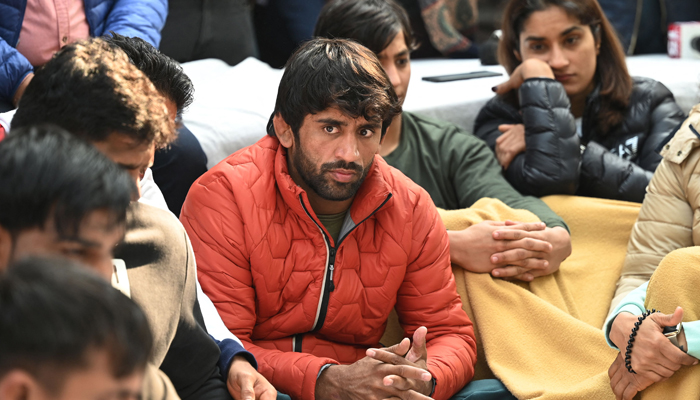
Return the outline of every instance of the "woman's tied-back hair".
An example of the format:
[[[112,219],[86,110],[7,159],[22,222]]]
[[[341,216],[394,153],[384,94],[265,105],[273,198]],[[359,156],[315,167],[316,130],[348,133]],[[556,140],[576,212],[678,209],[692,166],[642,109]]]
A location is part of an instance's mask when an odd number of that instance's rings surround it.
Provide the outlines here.
[[[414,38],[408,15],[401,5],[392,0],[332,0],[325,5],[321,11],[314,32],[314,37],[337,38],[342,38],[355,40],[377,54],[381,53],[394,39],[399,32],[403,33],[406,45],[411,51],[418,47]]]
[[[596,41],[600,46],[595,77],[600,89],[601,106],[597,119],[594,123],[601,133],[606,134],[622,122],[632,89],[632,80],[627,69],[624,51],[614,30],[596,0],[511,0],[504,10],[502,26],[502,37],[498,51],[499,61],[510,74],[520,65],[521,61],[516,57],[515,52],[520,53],[520,35],[528,18],[535,12],[544,10],[552,6],[558,7],[565,11],[569,16],[575,18],[583,25],[589,26]]]
[[[124,52],[109,45],[99,37],[67,45],[55,54],[51,60],[38,70],[23,96],[12,122],[12,128],[47,123],[55,124],[90,142],[104,141],[111,134],[115,132],[126,135],[139,144],[154,143],[157,149],[165,147],[175,139],[177,134],[174,123],[169,117],[165,101],[148,78],[131,63]]]
[[[270,136],[276,137],[272,121],[275,115],[279,114],[291,128],[296,138],[306,115],[315,114],[334,106],[354,118],[362,117],[369,121],[382,121],[382,138],[394,116],[401,112],[401,107],[397,96],[384,70],[373,52],[358,43],[349,40],[316,38],[306,43],[295,52],[287,62],[279,87],[275,108],[267,127],[267,131]]]

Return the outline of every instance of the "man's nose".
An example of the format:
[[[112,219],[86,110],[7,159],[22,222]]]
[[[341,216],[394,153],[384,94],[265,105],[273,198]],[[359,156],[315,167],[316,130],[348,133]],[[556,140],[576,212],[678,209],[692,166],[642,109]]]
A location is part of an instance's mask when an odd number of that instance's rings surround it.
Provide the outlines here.
[[[336,148],[335,154],[336,158],[344,160],[346,162],[354,162],[358,160],[360,155],[358,143],[356,135],[352,133],[346,133],[341,139]]]

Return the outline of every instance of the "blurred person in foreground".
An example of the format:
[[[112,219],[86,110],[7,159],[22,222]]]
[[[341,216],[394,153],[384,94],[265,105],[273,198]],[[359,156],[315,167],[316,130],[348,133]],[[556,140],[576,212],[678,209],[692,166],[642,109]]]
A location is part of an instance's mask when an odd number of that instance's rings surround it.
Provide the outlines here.
[[[153,341],[147,319],[143,312],[133,301],[111,286],[109,282],[94,272],[69,260],[29,258],[13,263],[0,277],[0,400],[49,400],[105,400],[109,399],[132,400],[140,399],[146,365],[152,349]]]
[[[169,212],[133,200],[128,206],[127,223],[123,242],[114,249],[113,258],[121,261],[100,261],[100,269],[120,276],[148,317],[154,334],[155,347],[150,361],[162,371],[163,387],[170,388],[167,396],[178,396],[184,399],[230,399],[229,391],[241,397],[240,383],[258,385],[271,394],[274,390],[255,370],[255,360],[227,330],[229,337],[217,345],[202,327],[209,322],[203,320],[196,292],[196,266],[186,234],[178,220]],[[55,124],[90,144],[126,171],[138,188],[145,171],[152,161],[155,148],[165,146],[174,139],[176,132],[163,98],[145,75],[130,63],[125,53],[109,45],[101,38],[67,45],[38,72],[28,88],[13,121],[12,138],[16,129],[39,124]]]

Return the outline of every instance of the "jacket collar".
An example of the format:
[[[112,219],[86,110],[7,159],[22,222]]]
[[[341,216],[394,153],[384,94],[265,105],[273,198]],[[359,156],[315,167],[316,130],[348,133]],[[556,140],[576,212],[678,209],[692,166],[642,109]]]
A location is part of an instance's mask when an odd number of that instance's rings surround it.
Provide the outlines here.
[[[594,124],[597,119],[593,117],[599,112],[600,106],[599,100],[600,96],[601,85],[596,74],[595,79],[598,81],[593,90],[586,98],[585,106],[583,114],[581,130],[583,134],[581,138],[583,143],[587,143],[592,140],[591,133],[594,128]]]
[[[662,156],[670,161],[678,164],[682,163],[686,159],[693,149],[700,146],[700,105],[696,105],[690,112],[689,117],[684,121],[671,140],[665,144],[660,152]]]
[[[354,224],[359,224],[380,209],[384,208],[389,204],[385,204],[391,195],[391,187],[383,175],[388,172],[389,167],[379,155],[375,155],[371,168],[355,196],[350,209],[350,217]],[[285,203],[296,213],[303,218],[311,218],[319,227],[323,227],[310,205],[306,191],[296,184],[289,173],[286,148],[275,138],[269,137],[277,148],[274,163],[274,173],[278,189]],[[328,232],[324,230],[327,237],[332,241]]]

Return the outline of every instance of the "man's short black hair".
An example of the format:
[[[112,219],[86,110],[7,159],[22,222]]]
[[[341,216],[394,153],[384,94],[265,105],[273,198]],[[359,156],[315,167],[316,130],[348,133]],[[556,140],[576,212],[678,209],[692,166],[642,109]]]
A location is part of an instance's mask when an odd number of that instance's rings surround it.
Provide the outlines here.
[[[164,97],[157,91],[149,79],[131,63],[125,53],[110,46],[103,39],[94,38],[89,40],[76,42],[66,46],[56,53],[51,60],[37,70],[20,101],[17,111],[12,121],[13,128],[45,123],[57,125],[90,142],[101,142],[114,132],[129,136],[136,144],[155,143],[157,148],[165,147],[176,138],[175,125],[168,114]]]
[[[5,273],[0,275],[0,379],[11,370],[20,369],[32,375],[50,392],[59,393],[66,377],[70,372],[90,366],[90,356],[97,352],[106,351],[111,372],[115,378],[121,378],[140,371],[146,366],[153,346],[153,339],[146,316],[133,301],[114,288],[105,280],[84,266],[62,259],[27,258],[11,265]]]
[[[135,184],[126,172],[104,156],[93,146],[55,126],[42,126],[23,129],[13,129],[10,135],[0,143],[0,226],[14,235],[31,228],[43,228],[51,216],[59,234],[71,236],[78,232],[82,221],[93,211],[106,210],[111,214],[115,226],[123,224],[126,218],[126,211],[132,197],[136,192]]]
[[[315,114],[334,106],[354,118],[363,117],[368,121],[377,120],[382,122],[382,138],[394,116],[401,112],[401,106],[391,83],[375,54],[360,44],[349,40],[316,38],[302,45],[289,59],[279,86],[275,109],[268,123],[267,131],[270,136],[276,136],[273,124],[274,115],[279,114],[291,128],[295,136],[299,136],[299,130],[306,115]]]
[[[149,43],[138,37],[126,37],[111,31],[111,35],[104,36],[104,40],[109,44],[124,51],[132,63],[147,76],[162,95],[175,103],[177,110],[181,112],[192,103],[194,88],[192,82],[184,72],[179,63],[161,52]]]
[[[404,37],[408,50],[413,50],[417,47],[411,27],[409,18],[404,8],[393,0],[332,0],[323,7],[315,27],[314,37],[337,38],[343,38],[355,40],[370,49],[376,54],[381,53],[391,42],[399,32],[403,32]]]

